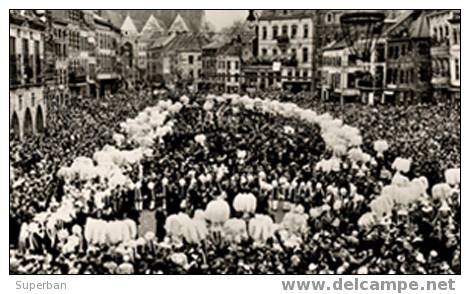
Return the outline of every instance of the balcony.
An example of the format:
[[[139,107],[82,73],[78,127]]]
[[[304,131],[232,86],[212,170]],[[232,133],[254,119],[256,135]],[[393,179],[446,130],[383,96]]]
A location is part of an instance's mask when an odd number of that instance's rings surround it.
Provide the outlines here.
[[[289,66],[294,67],[298,66],[298,61],[296,58],[287,56],[277,57],[269,56],[265,56],[267,57],[255,57],[251,59],[247,60],[245,64],[249,66],[272,66],[273,62],[280,62],[284,66]]]
[[[448,49],[450,42],[448,38],[447,38],[439,40],[438,39],[434,37],[431,41],[431,46],[434,47],[447,47]]]

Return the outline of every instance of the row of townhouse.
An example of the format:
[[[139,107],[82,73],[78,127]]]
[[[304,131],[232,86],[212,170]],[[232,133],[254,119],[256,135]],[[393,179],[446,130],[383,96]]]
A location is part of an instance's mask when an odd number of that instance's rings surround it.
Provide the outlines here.
[[[46,127],[48,109],[61,107],[76,98],[85,97],[100,97],[107,96],[117,91],[119,87],[132,88],[136,86],[157,81],[158,75],[175,80],[198,80],[201,75],[201,47],[208,43],[203,35],[190,33],[190,28],[180,14],[176,13],[175,17],[168,27],[152,14],[144,23],[134,20],[128,15],[121,21],[115,19],[113,12],[105,10],[10,10],[10,127],[16,135],[22,138],[31,134],[41,133]],[[161,48],[160,43],[165,46],[162,57],[157,54]],[[164,61],[165,67],[156,66]]]
[[[120,79],[119,56],[120,30],[109,21],[95,11],[89,10],[10,10],[9,18],[10,28],[9,46],[10,56],[10,128],[18,137],[22,138],[29,135],[43,132],[46,127],[48,110],[67,104],[73,98],[83,96],[101,96],[116,90],[116,83]]]
[[[372,45],[370,61],[356,61],[344,40],[335,41],[329,45],[322,51],[323,61],[321,68],[321,99],[326,100],[360,100],[371,103],[378,101],[383,102],[406,103],[438,101],[460,100],[460,16],[454,11],[408,11],[401,14],[391,22],[388,22],[380,38]],[[436,20],[437,15],[447,17]]]

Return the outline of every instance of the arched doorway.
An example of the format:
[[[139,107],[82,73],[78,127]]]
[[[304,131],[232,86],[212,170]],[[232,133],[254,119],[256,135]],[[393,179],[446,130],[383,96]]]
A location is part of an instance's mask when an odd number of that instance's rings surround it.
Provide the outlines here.
[[[31,112],[29,108],[27,108],[25,112],[24,119],[23,128],[23,132],[24,136],[28,136],[32,135],[34,131],[33,126],[33,124]]]
[[[44,131],[44,122],[43,113],[42,109],[40,105],[38,105],[36,112],[36,129],[37,133],[43,133]]]
[[[20,125],[18,116],[16,112],[14,112],[12,117],[11,122],[10,128],[12,129],[15,136],[19,137],[20,135]]]

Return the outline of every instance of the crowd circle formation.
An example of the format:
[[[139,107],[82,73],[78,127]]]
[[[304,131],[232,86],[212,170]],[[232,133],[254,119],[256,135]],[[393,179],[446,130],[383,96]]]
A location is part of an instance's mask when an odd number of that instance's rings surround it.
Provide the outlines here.
[[[263,93],[252,98],[246,95],[194,95],[164,91],[152,94],[148,92],[119,93],[105,100],[86,100],[63,111],[57,111],[46,135],[23,142],[10,138],[11,179],[10,184],[10,273],[69,274],[432,274],[460,273],[460,107],[446,105],[374,106],[351,104],[341,109],[330,103],[315,103],[301,95],[286,97],[277,93]]]

